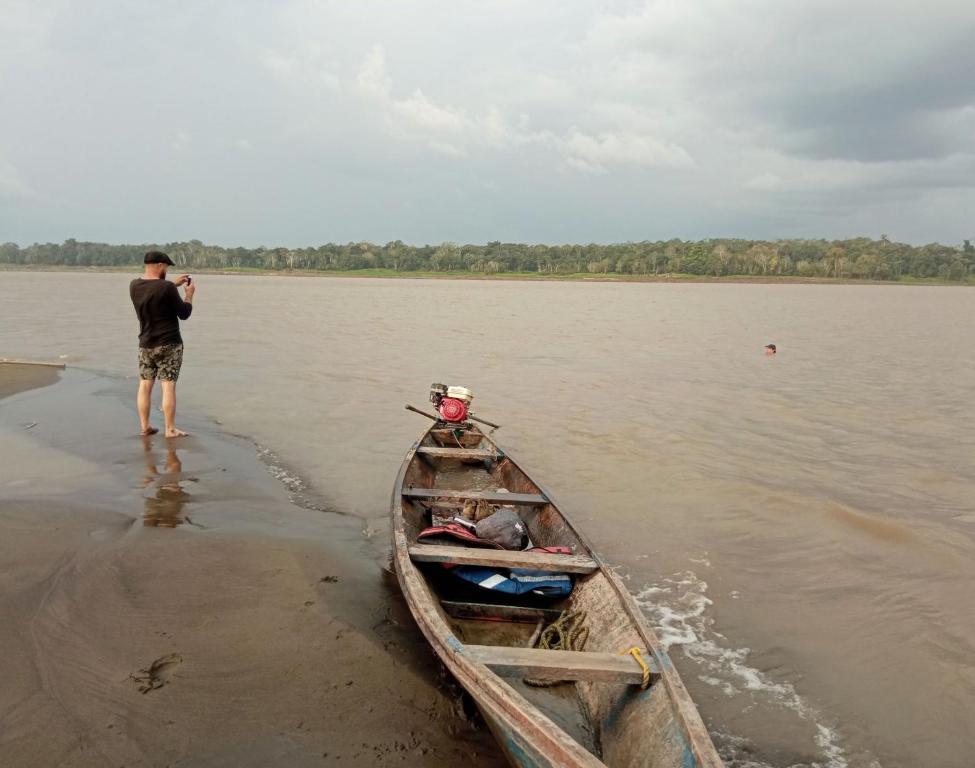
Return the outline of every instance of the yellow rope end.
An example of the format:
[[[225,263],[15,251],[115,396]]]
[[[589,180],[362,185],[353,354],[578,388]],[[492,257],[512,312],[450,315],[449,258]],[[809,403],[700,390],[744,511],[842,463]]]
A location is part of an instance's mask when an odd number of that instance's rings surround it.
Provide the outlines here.
[[[641,684],[641,690],[645,690],[649,687],[651,671],[649,667],[642,657],[641,649],[637,646],[633,646],[627,650],[621,651],[620,655],[631,655],[641,667],[643,678]]]

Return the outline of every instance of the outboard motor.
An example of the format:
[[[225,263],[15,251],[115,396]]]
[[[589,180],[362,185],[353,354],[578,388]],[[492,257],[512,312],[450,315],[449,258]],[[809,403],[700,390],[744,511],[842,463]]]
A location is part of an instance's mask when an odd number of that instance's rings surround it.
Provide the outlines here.
[[[436,383],[431,385],[430,400],[444,421],[452,423],[461,423],[468,419],[469,407],[474,395],[470,390],[463,387],[451,386]]]

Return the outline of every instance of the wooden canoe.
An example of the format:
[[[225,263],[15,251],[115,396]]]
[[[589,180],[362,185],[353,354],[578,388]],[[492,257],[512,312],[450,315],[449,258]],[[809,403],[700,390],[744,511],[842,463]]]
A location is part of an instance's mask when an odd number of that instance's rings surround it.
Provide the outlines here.
[[[449,671],[471,695],[512,766],[574,767],[715,768],[723,766],[698,712],[678,674],[626,588],[540,486],[474,424],[459,429],[438,421],[409,449],[396,480],[391,505],[394,565],[404,596],[422,632]],[[491,503],[515,506],[535,546],[569,546],[572,555],[509,551],[417,542],[417,533],[430,524],[431,510],[448,510],[469,498],[483,498]],[[574,575],[573,593],[546,605],[473,587],[474,594],[453,594],[457,581],[444,567],[445,562],[508,568],[521,567]],[[533,632],[565,610],[585,610],[589,637],[581,651],[530,649]],[[651,671],[649,687],[643,689],[644,671],[634,656],[625,653],[635,646]],[[546,687],[528,686],[523,678],[569,681]]]

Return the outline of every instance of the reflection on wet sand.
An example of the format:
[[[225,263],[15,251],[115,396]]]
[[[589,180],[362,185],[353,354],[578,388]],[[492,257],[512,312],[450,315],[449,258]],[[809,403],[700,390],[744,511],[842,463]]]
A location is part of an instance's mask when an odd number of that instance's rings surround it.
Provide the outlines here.
[[[182,477],[182,464],[172,441],[166,441],[164,471],[160,472],[158,467],[163,458],[153,450],[153,442],[150,436],[142,437],[145,460],[145,474],[142,481],[142,488],[155,487],[154,495],[144,495],[143,525],[149,527],[162,527],[173,528],[185,522],[184,506],[190,501],[191,495],[184,490],[181,484]]]

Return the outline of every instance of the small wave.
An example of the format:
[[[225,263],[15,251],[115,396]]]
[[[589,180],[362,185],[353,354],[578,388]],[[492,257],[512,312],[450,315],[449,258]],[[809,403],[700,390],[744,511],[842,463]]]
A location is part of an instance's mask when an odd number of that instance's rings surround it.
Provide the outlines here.
[[[774,680],[748,663],[750,648],[732,648],[727,638],[713,628],[714,621],[707,609],[714,603],[707,595],[708,584],[690,569],[662,579],[657,583],[646,587],[635,595],[638,604],[653,624],[666,651],[677,645],[685,656],[700,668],[699,680],[720,690],[728,698],[746,694],[763,699],[767,704],[793,711],[797,716],[814,724],[816,729],[814,740],[822,761],[791,765],[787,768],[849,768],[849,762],[837,731],[823,723],[820,714],[796,692],[791,684]],[[720,746],[722,758],[730,768],[776,768],[749,755],[748,740],[734,735],[714,733],[715,740]]]
[[[283,484],[290,492],[295,493],[301,492],[307,488],[306,483],[296,474],[284,466],[279,456],[270,449],[258,444],[257,447],[258,455],[261,460],[266,466],[269,473]]]
[[[296,472],[288,467],[274,451],[260,444],[255,444],[259,458],[265,465],[270,475],[279,481],[284,486],[288,493],[290,502],[300,507],[311,510],[336,514],[342,514],[328,505],[324,500],[311,490],[308,483]]]

